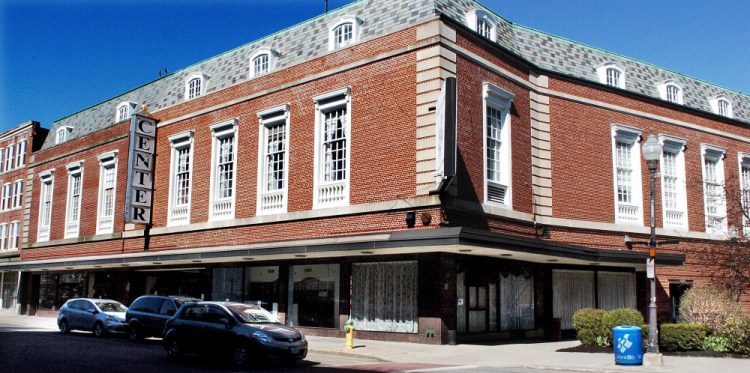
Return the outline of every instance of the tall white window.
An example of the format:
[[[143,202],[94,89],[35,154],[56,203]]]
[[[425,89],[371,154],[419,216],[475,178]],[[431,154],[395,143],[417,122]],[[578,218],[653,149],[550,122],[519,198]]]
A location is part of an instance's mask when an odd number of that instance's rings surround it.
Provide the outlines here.
[[[105,234],[112,233],[114,229],[114,223],[116,192],[117,166],[117,151],[108,153],[98,156],[100,169],[99,182],[98,212],[97,219],[97,229],[96,234]]]
[[[510,137],[511,124],[510,119],[510,111],[514,94],[488,83],[483,85],[484,111],[484,154],[485,184],[484,201],[509,207],[512,206],[511,144]]]
[[[185,96],[188,100],[196,98],[204,94],[206,87],[207,76],[203,74],[195,74],[190,76],[186,82],[185,91]]]
[[[39,216],[37,242],[48,241],[50,237],[50,229],[52,208],[53,196],[54,172],[52,169],[39,174],[41,186],[40,189],[40,199]]]
[[[25,140],[21,140],[23,141],[18,142],[17,146],[16,167],[17,168],[23,167],[25,165],[26,159],[26,153],[27,141]]]
[[[744,153],[740,153],[739,156],[740,182],[741,206],[742,206],[744,235],[746,236],[750,236],[750,154]]]
[[[359,41],[359,36],[361,32],[361,28],[363,21],[356,17],[352,16],[345,16],[338,19],[329,25],[329,51],[348,46]]]
[[[616,64],[612,62],[608,62],[596,67],[597,74],[601,83],[611,86],[621,88],[625,88],[625,71],[620,67]]]
[[[67,165],[68,175],[68,190],[67,195],[66,218],[65,238],[78,237],[79,233],[80,221],[81,195],[82,187],[82,182],[83,162],[76,162],[71,164]]]
[[[668,136],[660,136],[663,146],[663,151],[661,161],[663,220],[664,228],[668,228],[684,230],[688,229],[685,169],[684,152],[686,140]]]
[[[466,14],[466,22],[468,26],[484,37],[492,41],[496,41],[496,23],[490,13],[480,9],[474,9]]]
[[[639,139],[641,135],[641,130],[620,125],[612,125],[612,150],[614,182],[615,210],[615,222],[619,224],[643,224],[641,170]]]
[[[193,149],[194,136],[192,130],[169,138],[171,146],[171,168],[168,225],[188,224],[190,220],[191,192],[192,180]]]
[[[721,148],[705,144],[701,145],[703,169],[703,180],[706,232],[713,233],[721,233],[727,231],[726,211],[724,185],[724,160],[725,150]]]
[[[719,115],[731,118],[733,118],[733,110],[731,102],[724,96],[715,97],[709,98],[709,103],[713,112]]]
[[[6,172],[15,168],[15,144],[11,144],[7,146],[6,150],[5,167]]]
[[[3,172],[7,170],[4,168],[4,164],[5,148],[0,148],[0,172]]]
[[[14,182],[13,189],[13,195],[12,208],[16,209],[17,208],[21,208],[22,206],[23,188],[23,180],[17,180]]]
[[[6,251],[7,249],[8,237],[8,225],[7,223],[4,223],[0,224],[0,251]]]
[[[16,251],[18,248],[19,239],[20,221],[14,221],[9,224],[8,243],[8,251]]]
[[[289,105],[281,105],[258,113],[260,127],[259,150],[259,162],[258,209],[257,214],[287,212],[288,151],[289,113]]]
[[[2,194],[0,202],[0,209],[3,210],[8,210],[11,208],[12,192],[12,187],[11,183],[5,183],[2,187]]]
[[[237,125],[237,121],[233,119],[211,126],[213,140],[212,149],[212,170],[211,179],[210,220],[233,219],[235,214],[236,176],[236,163],[237,151],[236,147]]]
[[[345,88],[314,97],[316,108],[316,137],[315,160],[316,164],[315,175],[315,194],[313,204],[313,208],[344,206],[349,204],[350,137],[351,109],[350,88]]]

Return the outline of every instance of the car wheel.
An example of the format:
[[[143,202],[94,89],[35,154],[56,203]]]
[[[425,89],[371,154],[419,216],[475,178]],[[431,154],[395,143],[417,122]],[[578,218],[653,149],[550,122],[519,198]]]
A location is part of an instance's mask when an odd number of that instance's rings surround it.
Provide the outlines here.
[[[94,324],[93,333],[96,337],[101,338],[105,336],[105,330],[102,323],[98,322]]]
[[[182,347],[178,340],[173,337],[169,337],[165,339],[164,345],[168,358],[173,359],[177,359],[183,356],[183,352]]]
[[[131,340],[134,341],[139,341],[143,338],[142,335],[137,326],[133,325],[130,329],[130,333],[129,335]]]
[[[60,321],[59,328],[61,333],[64,334],[69,334],[71,330],[70,329],[67,320],[64,319]]]
[[[251,352],[249,348],[244,344],[236,345],[232,351],[232,360],[233,364],[239,367],[247,366],[250,362]]]

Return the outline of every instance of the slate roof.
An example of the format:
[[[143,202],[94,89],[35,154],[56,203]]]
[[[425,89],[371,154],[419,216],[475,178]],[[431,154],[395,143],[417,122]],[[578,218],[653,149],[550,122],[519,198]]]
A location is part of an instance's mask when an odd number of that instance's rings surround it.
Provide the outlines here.
[[[491,14],[497,26],[497,43],[524,59],[541,68],[584,80],[599,82],[595,68],[606,62],[613,62],[625,70],[626,90],[659,99],[657,85],[669,79],[682,86],[685,106],[711,113],[708,97],[724,96],[732,103],[734,119],[750,124],[750,96],[642,62],[512,23],[506,20],[491,10],[472,0],[362,0],[293,26],[188,67],[57,121],[53,125],[43,149],[54,146],[56,129],[62,126],[74,127],[69,139],[80,137],[92,132],[114,125],[116,105],[126,101],[148,104],[152,112],[184,102],[186,80],[195,73],[202,73],[208,77],[204,95],[249,80],[249,57],[260,48],[269,48],[279,52],[275,70],[279,70],[328,53],[327,26],[342,16],[355,15],[363,21],[361,40],[367,40],[435,18],[441,14],[461,24],[466,24],[465,14],[473,9],[481,9]]]

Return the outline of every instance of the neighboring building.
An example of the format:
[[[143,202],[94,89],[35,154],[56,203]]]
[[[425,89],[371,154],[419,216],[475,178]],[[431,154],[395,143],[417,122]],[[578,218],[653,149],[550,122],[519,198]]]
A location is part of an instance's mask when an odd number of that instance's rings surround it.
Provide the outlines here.
[[[583,307],[647,309],[646,247],[628,247],[625,237],[644,241],[649,234],[648,173],[640,153],[642,139],[654,132],[664,144],[656,221],[658,237],[682,240],[680,244],[660,246],[657,259],[659,318],[673,318],[679,295],[690,283],[706,281],[709,269],[691,255],[698,249],[721,244],[729,232],[745,226],[740,216],[729,215],[717,191],[731,174],[744,173],[750,148],[750,97],[637,61],[512,24],[476,2],[467,0],[360,1],[189,67],[57,121],[29,166],[28,235],[23,236],[20,262],[0,263],[2,271],[21,271],[23,314],[54,313],[70,296],[111,297],[127,303],[145,293],[181,294],[213,300],[259,301],[285,321],[316,335],[339,335],[346,319],[353,318],[360,338],[436,343],[477,339],[540,337],[554,333],[556,318],[564,329],[572,329],[572,312]],[[156,133],[150,128],[149,116],[159,123]],[[143,103],[151,107],[134,118]],[[131,134],[131,121],[141,132]]]
[[[17,263],[20,259],[20,251],[21,241],[26,242],[28,235],[28,204],[30,200],[29,185],[31,175],[27,166],[33,161],[32,151],[38,149],[46,136],[48,130],[40,128],[38,122],[29,121],[0,134],[0,263]],[[15,309],[18,305],[19,271],[5,268],[0,265],[0,309]]]

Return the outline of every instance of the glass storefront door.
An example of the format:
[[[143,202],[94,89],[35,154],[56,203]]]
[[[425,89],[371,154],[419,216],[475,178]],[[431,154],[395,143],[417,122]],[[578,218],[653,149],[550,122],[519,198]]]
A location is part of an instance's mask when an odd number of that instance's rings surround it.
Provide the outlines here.
[[[292,325],[297,326],[339,328],[339,303],[340,273],[339,264],[321,264],[319,265],[295,265],[290,268],[290,282],[289,300]]]

